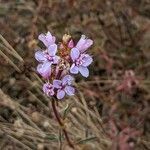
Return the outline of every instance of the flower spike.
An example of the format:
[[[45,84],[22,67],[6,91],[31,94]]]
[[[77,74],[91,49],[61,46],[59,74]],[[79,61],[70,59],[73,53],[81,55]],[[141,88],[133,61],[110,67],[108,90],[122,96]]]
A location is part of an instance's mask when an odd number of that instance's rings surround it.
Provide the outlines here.
[[[40,50],[36,51],[35,54],[35,58],[39,63],[37,67],[37,71],[44,79],[49,80],[43,86],[43,91],[46,95],[50,97],[54,97],[58,99],[63,99],[66,95],[70,96],[74,95],[75,91],[75,89],[73,86],[73,82],[74,80],[73,75],[76,74],[81,73],[82,76],[87,77],[89,76],[89,72],[88,67],[93,61],[92,57],[88,54],[87,55],[87,50],[93,43],[94,42],[90,39],[86,38],[86,36],[82,35],[79,41],[78,41],[76,45],[70,35],[65,34],[62,39],[62,41],[59,45],[55,43],[56,39],[50,32],[45,33],[47,34],[40,34],[38,38],[46,47],[46,49],[42,51]]]

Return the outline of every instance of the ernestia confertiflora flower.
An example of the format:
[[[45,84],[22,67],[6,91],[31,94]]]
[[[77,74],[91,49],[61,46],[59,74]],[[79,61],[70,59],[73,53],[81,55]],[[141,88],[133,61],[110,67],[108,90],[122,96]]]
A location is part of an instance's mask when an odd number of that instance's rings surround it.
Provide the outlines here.
[[[87,67],[91,64],[93,60],[91,56],[85,53],[81,53],[77,48],[73,48],[71,51],[71,58],[73,62],[72,66],[71,64],[70,72],[73,74],[77,74],[79,72],[83,75],[81,76],[88,77],[89,75],[89,71]]]
[[[42,51],[37,51],[35,54],[35,56],[36,60],[40,62],[41,63],[37,66],[37,70],[41,75],[41,76],[45,78],[49,78],[49,77],[51,74],[51,65],[54,64],[58,64],[59,60],[59,56],[56,56],[57,49],[57,45],[55,44],[51,45],[46,49],[48,50]]]
[[[72,82],[74,79],[72,76],[68,75],[64,76],[61,80],[55,80],[53,81],[53,85],[57,90],[57,91],[56,95],[58,99],[62,99],[65,95],[65,94],[70,95],[68,96],[74,95],[75,90],[74,87],[71,86]]]
[[[54,86],[53,85],[49,83],[45,83],[43,86],[43,90],[46,95],[49,96],[53,96],[54,94]]]
[[[77,74],[80,72],[82,76],[87,77],[89,76],[89,72],[88,67],[93,61],[92,57],[88,54],[87,53],[88,48],[94,43],[91,39],[85,38],[87,37],[83,34],[77,44],[75,45],[73,40],[70,35],[65,34],[62,39],[62,42],[59,42],[59,44],[56,44],[56,38],[49,32],[45,33],[47,34],[40,34],[38,38],[41,42],[42,41],[45,46],[45,50],[39,50],[35,52],[35,57],[36,59],[39,63],[37,67],[37,71],[43,78],[47,80],[47,81],[43,86],[43,91],[48,97],[52,96],[58,99],[63,99],[66,95],[70,96],[74,95],[75,91],[75,89],[72,84],[73,84],[74,79],[72,75]]]

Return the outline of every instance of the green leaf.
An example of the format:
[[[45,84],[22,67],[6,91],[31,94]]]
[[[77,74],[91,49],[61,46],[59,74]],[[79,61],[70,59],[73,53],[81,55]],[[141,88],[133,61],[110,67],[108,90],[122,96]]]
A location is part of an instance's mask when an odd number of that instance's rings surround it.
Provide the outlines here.
[[[90,141],[95,140],[98,138],[96,137],[90,137],[85,139],[84,139],[77,142],[77,144],[83,144]]]
[[[72,107],[73,102],[72,104],[71,102],[69,105],[68,103],[64,110],[63,117],[64,120]]]
[[[58,141],[58,138],[54,135],[48,135],[47,134],[46,139],[53,141]]]

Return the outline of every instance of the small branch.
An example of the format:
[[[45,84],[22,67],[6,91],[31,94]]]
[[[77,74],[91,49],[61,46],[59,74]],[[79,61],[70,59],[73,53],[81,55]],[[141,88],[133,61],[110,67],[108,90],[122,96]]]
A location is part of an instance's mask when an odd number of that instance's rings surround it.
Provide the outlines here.
[[[65,128],[64,129],[64,125],[63,122],[62,122],[60,117],[56,108],[55,101],[55,99],[52,99],[52,107],[56,118],[60,126],[61,126],[64,133],[64,134],[69,146],[74,149],[74,146],[70,140],[67,132]]]

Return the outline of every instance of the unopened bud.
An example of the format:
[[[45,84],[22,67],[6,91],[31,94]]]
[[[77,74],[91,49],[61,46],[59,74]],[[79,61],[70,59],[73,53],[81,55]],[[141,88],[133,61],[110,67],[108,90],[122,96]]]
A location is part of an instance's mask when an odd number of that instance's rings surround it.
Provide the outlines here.
[[[70,41],[71,36],[67,34],[64,34],[62,39],[64,43],[68,43],[69,39]]]

